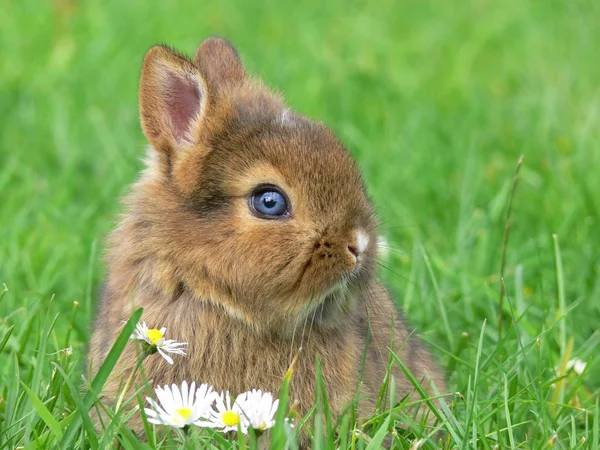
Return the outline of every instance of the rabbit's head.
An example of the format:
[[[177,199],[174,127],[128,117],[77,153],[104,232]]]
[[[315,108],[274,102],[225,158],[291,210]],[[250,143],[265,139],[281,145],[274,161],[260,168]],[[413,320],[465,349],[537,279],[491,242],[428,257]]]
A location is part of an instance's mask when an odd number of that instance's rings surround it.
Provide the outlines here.
[[[248,76],[235,49],[224,39],[210,38],[202,43],[193,61],[163,46],[153,47],[145,56],[140,85],[140,111],[143,130],[152,147],[150,166],[134,190],[135,204],[132,212],[138,216],[144,258],[153,262],[146,267],[160,268],[152,279],[167,286],[183,286],[194,294],[192,298],[218,308],[258,329],[287,329],[308,318],[323,326],[335,324],[357,305],[358,292],[367,288],[375,266],[376,222],[359,171],[349,153],[329,129],[288,109],[281,98]]]

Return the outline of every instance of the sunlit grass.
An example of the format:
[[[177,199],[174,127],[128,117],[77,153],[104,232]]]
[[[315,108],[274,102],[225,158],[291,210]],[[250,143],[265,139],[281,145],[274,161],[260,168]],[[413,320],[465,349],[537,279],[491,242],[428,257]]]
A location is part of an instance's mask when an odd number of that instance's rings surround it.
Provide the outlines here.
[[[600,366],[597,362],[600,315],[600,133],[600,59],[596,57],[600,33],[600,3],[591,1],[478,1],[284,2],[220,2],[18,1],[8,0],[0,15],[0,279],[9,288],[0,296],[0,447],[111,446],[116,438],[127,448],[206,445],[229,446],[221,435],[164,436],[151,429],[143,445],[123,425],[123,410],[103,435],[94,436],[88,413],[98,386],[82,390],[83,363],[103,267],[104,238],[119,217],[119,199],[139,171],[145,142],[138,123],[137,88],[141,59],[148,48],[161,41],[191,54],[204,36],[225,35],[237,45],[249,69],[285,94],[291,107],[327,123],[338,133],[360,163],[392,251],[380,270],[404,312],[440,359],[453,392],[438,409],[440,434],[388,404],[364,425],[356,425],[352,411],[337,421],[315,421],[314,448],[377,448],[381,436],[400,448],[440,448],[599,448],[600,434],[598,403]],[[505,294],[499,315],[503,238],[514,173],[520,154],[525,156],[514,195],[504,272]],[[583,374],[565,370],[569,359],[588,361]],[[323,394],[316,401],[314,416],[325,414]],[[291,438],[281,428],[275,431],[279,443]],[[131,393],[128,407],[139,400]]]

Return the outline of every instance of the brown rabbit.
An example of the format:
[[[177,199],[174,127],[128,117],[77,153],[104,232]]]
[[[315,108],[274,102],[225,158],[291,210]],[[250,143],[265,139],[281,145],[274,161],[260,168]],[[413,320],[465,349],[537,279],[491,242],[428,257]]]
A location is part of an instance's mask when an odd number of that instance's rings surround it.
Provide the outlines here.
[[[372,415],[388,363],[390,343],[418,380],[432,380],[440,391],[445,392],[443,377],[430,354],[404,325],[388,293],[376,277],[377,222],[358,169],[347,150],[328,128],[286,108],[283,99],[256,80],[249,78],[235,49],[224,39],[210,38],[202,43],[193,61],[161,45],[151,49],[144,58],[140,86],[140,109],[143,131],[151,146],[145,171],[126,199],[125,217],[111,236],[108,257],[108,277],[91,344],[89,362],[95,372],[134,308],[144,307],[143,320],[151,327],[167,327],[170,338],[188,342],[188,357],[176,356],[173,366],[158,356],[144,359],[144,370],[154,385],[184,381],[210,382],[216,389],[239,393],[255,387],[276,394],[293,356],[301,349],[292,381],[291,396],[300,414],[307,413],[315,401],[316,357],[320,358],[332,414],[339,415],[359,393],[359,413]],[[129,345],[103,392],[102,399],[116,399],[122,379],[136,364],[135,346]],[[413,392],[413,387],[398,368],[394,368],[398,400]],[[365,346],[366,358],[363,380],[359,380]]]

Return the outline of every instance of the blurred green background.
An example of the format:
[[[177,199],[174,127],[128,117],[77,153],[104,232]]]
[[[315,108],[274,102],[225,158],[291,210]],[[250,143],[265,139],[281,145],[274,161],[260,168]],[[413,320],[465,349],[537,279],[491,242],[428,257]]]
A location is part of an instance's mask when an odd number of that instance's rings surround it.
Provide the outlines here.
[[[191,55],[204,36],[224,35],[237,46],[250,72],[284,93],[291,107],[332,126],[359,161],[392,250],[381,271],[411,321],[433,346],[456,389],[464,388],[483,320],[488,319],[485,341],[491,355],[501,347],[509,354],[517,350],[516,340],[499,346],[497,328],[499,269],[507,202],[518,157],[525,157],[514,202],[507,256],[505,317],[511,316],[510,304],[521,314],[519,335],[527,342],[544,334],[542,365],[551,371],[554,357],[564,352],[555,324],[563,316],[558,306],[553,232],[558,236],[565,282],[567,338],[574,337],[573,355],[592,361],[585,383],[592,394],[600,388],[600,370],[591,358],[598,351],[600,312],[600,57],[600,2],[579,0],[361,1],[129,1],[4,0],[0,18],[0,278],[11,290],[0,300],[1,327],[16,326],[5,353],[24,348],[24,358],[34,357],[19,342],[40,324],[40,318],[54,295],[50,311],[69,315],[74,301],[81,302],[75,333],[78,358],[83,359],[97,292],[104,271],[102,259],[105,235],[115,226],[121,207],[118,200],[139,172],[145,143],[138,121],[137,88],[142,57],[153,44],[164,43]],[[69,321],[58,318],[56,332],[63,333]]]

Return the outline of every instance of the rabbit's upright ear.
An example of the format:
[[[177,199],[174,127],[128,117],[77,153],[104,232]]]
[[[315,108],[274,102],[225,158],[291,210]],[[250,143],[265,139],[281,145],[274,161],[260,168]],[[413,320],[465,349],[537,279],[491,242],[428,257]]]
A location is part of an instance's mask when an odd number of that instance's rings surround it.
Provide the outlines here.
[[[225,39],[216,37],[210,37],[203,41],[196,52],[195,57],[195,62],[205,75],[207,82],[213,89],[218,90],[229,84],[241,84],[246,80],[247,75],[240,57],[236,49],[230,42]]]
[[[155,150],[168,152],[175,148],[187,147],[194,144],[200,131],[208,103],[208,90],[206,81],[199,70],[191,61],[166,47],[162,46],[156,46],[149,50],[144,59],[139,89],[141,124],[146,137]]]

